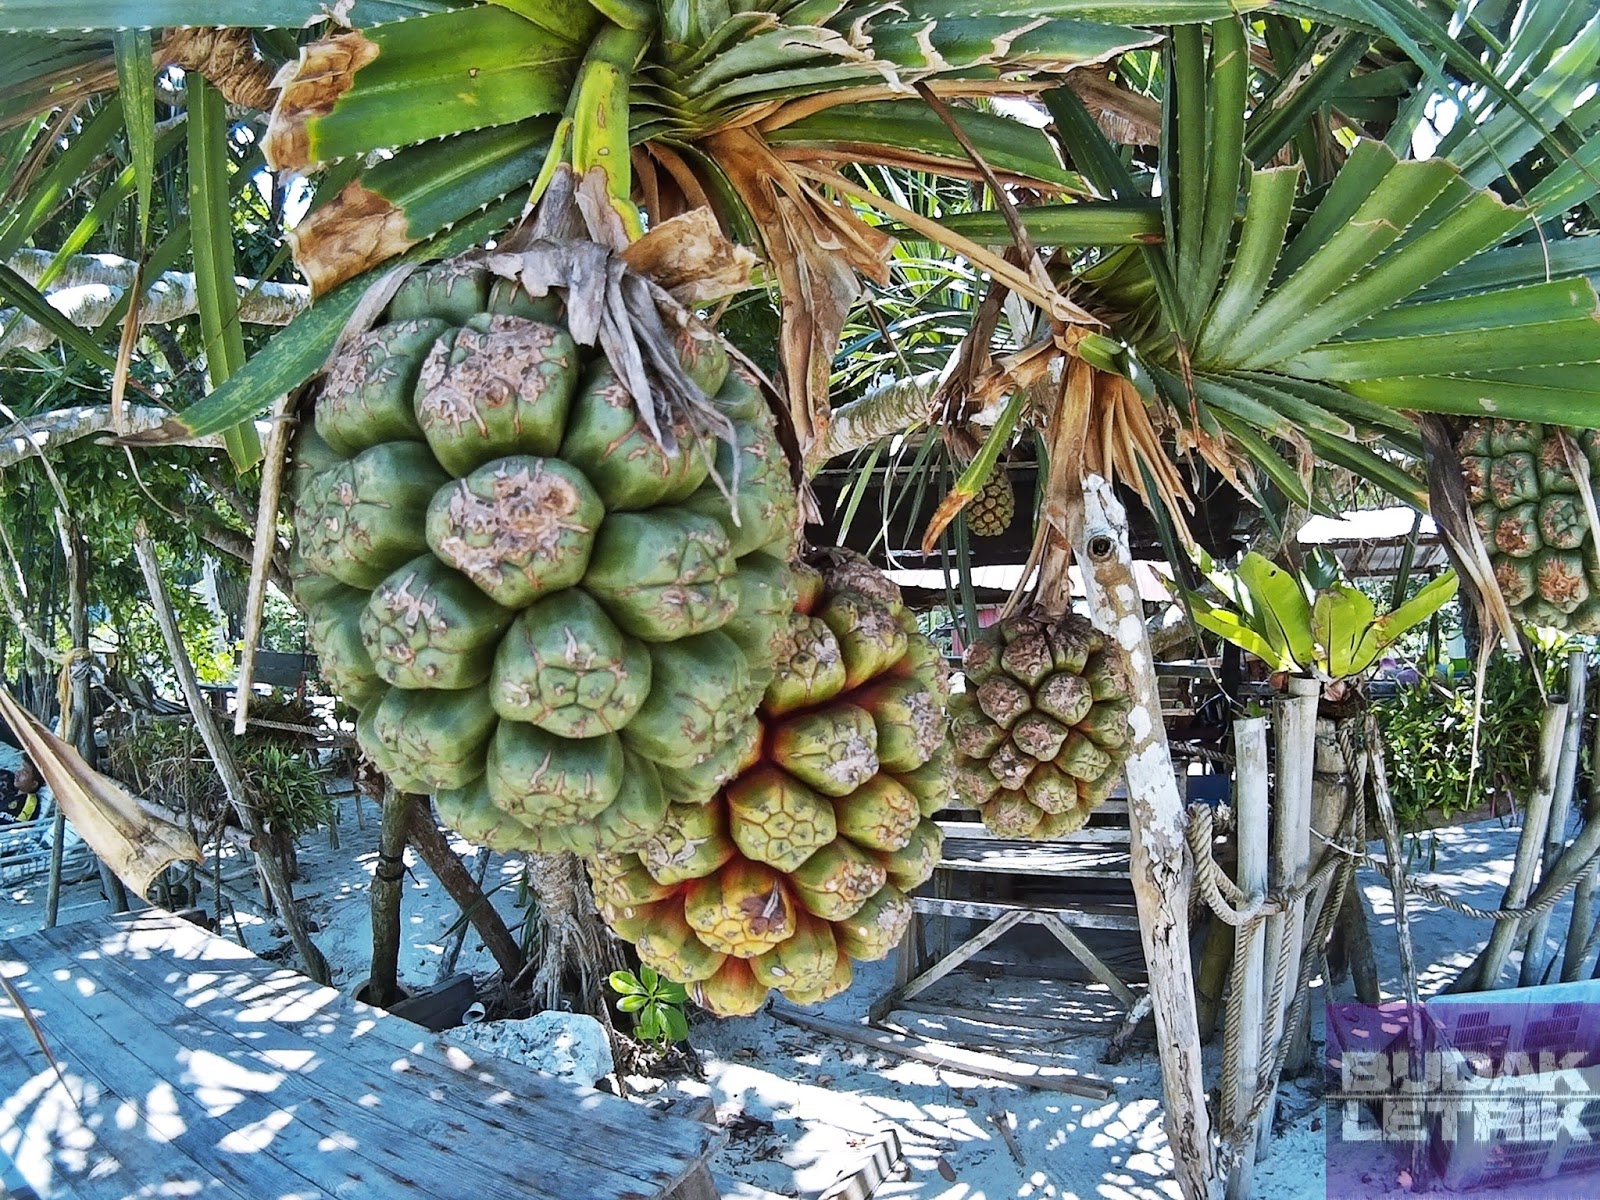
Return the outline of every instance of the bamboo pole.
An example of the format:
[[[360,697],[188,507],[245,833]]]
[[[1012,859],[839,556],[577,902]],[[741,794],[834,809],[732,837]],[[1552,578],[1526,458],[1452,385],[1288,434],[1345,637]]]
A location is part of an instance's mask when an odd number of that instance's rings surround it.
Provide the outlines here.
[[[1165,1127],[1174,1153],[1176,1179],[1187,1200],[1221,1196],[1222,1187],[1207,1108],[1191,959],[1188,915],[1194,868],[1186,846],[1187,819],[1169,751],[1142,606],[1133,573],[1125,513],[1108,480],[1092,475],[1083,479],[1081,497],[1063,496],[1062,530],[1077,553],[1094,622],[1129,655],[1134,705],[1127,718],[1132,737],[1125,773],[1129,797],[1131,869],[1162,1067]]]
[[[1550,877],[1565,846],[1583,731],[1587,694],[1587,651],[1576,647],[1568,654],[1567,712],[1549,819],[1547,824],[1540,875],[1541,883]],[[1525,987],[1541,983],[1551,956],[1546,938],[1552,914],[1548,911],[1529,921],[1518,983]]]
[[[1566,701],[1547,702],[1541,732],[1538,774],[1533,791],[1524,807],[1524,825],[1518,844],[1510,883],[1501,907],[1518,908],[1528,900],[1535,863],[1540,853],[1549,819],[1567,718]],[[1491,990],[1496,987],[1521,923],[1518,919],[1509,918],[1496,922],[1488,944],[1477,962],[1454,983],[1451,990]]]
[[[1264,947],[1262,922],[1255,920],[1237,928],[1235,954],[1244,960],[1237,976],[1250,984],[1231,1000],[1224,1029],[1223,1128],[1236,1130],[1246,1123],[1255,1098],[1262,1053],[1262,1021],[1265,996],[1258,983],[1264,976]],[[1247,901],[1266,892],[1269,878],[1269,776],[1267,720],[1259,717],[1234,721],[1236,838],[1238,851],[1237,884]],[[1255,1156],[1247,1150],[1235,1163],[1227,1181],[1227,1200],[1244,1200],[1251,1194]],[[1257,1142],[1253,1135],[1245,1145],[1252,1148]]]
[[[1271,885],[1274,893],[1284,893],[1304,883],[1310,859],[1311,809],[1315,763],[1316,711],[1322,685],[1314,677],[1290,676],[1286,695],[1277,700],[1275,781],[1276,787],[1271,837],[1272,842]],[[1285,1027],[1303,945],[1306,908],[1304,897],[1295,900],[1287,912],[1271,915],[1266,922],[1266,948],[1263,987],[1269,989],[1286,960],[1291,985],[1283,989],[1275,1010],[1267,1013],[1268,1044],[1263,1049],[1269,1060],[1276,1056],[1278,1043],[1290,1033]],[[1276,1097],[1269,1101],[1257,1132],[1256,1157],[1259,1162],[1267,1153],[1276,1105]]]
[[[1600,862],[1590,866],[1575,890],[1564,950],[1561,978],[1564,983],[1583,979],[1587,957],[1584,952],[1595,923],[1594,900],[1597,885],[1600,881]],[[1585,827],[1600,827],[1600,746],[1596,746],[1591,758],[1591,772],[1585,823]]]
[[[155,559],[153,548],[142,520],[137,525],[134,547],[151,599],[153,609],[186,702],[232,806],[251,839],[256,856],[256,864],[308,977],[324,985],[330,980],[327,963],[311,939],[298,908],[281,858],[270,852],[268,835],[246,792],[240,770],[203,696]]]

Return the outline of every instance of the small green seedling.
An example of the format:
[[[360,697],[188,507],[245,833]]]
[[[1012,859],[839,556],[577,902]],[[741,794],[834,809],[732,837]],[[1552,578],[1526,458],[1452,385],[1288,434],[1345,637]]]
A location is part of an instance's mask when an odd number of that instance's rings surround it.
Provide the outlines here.
[[[641,965],[638,975],[626,970],[614,971],[609,978],[609,985],[621,998],[618,1005],[620,1010],[634,1015],[636,1035],[643,1041],[665,1044],[685,1041],[688,1037],[688,1023],[683,1007],[688,1001],[688,993],[682,984],[663,979],[649,965]]]

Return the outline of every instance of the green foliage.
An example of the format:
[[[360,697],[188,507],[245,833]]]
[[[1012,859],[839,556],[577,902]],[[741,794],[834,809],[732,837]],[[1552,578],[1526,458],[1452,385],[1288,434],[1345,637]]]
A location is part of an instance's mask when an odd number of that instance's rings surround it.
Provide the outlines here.
[[[191,812],[201,832],[226,820],[229,810],[227,796],[193,722],[186,717],[140,719],[109,731],[107,770],[140,795],[179,812]],[[293,839],[331,822],[334,814],[333,803],[324,790],[325,771],[315,762],[315,752],[272,730],[252,730],[242,737],[227,736],[244,780],[247,801],[260,813],[268,831]],[[294,711],[279,705],[273,714],[275,719],[292,718]]]
[[[1298,578],[1253,551],[1232,571],[1216,570],[1207,558],[1202,565],[1210,584],[1228,601],[1225,608],[1197,595],[1189,598],[1195,623],[1265,661],[1273,670],[1311,674],[1326,682],[1356,677],[1370,669],[1387,648],[1439,610],[1456,593],[1457,581],[1453,571],[1431,580],[1391,612],[1379,617],[1374,602],[1361,589],[1336,578],[1336,564],[1313,557],[1307,576]]]
[[[689,1033],[684,1007],[689,998],[684,985],[663,979],[649,965],[641,965],[638,975],[626,970],[614,971],[609,977],[609,986],[619,996],[618,1009],[634,1015],[636,1035],[642,1040],[663,1045],[686,1041]]]
[[[1554,643],[1536,645],[1532,662],[1495,653],[1485,673],[1477,733],[1478,767],[1472,770],[1475,699],[1474,680],[1470,677],[1449,684],[1431,677],[1373,704],[1383,734],[1389,781],[1397,817],[1404,826],[1413,826],[1426,810],[1434,809],[1447,816],[1475,809],[1493,800],[1501,811],[1525,801],[1536,777],[1544,700],[1538,688],[1541,675],[1552,694],[1559,691],[1566,645]]]

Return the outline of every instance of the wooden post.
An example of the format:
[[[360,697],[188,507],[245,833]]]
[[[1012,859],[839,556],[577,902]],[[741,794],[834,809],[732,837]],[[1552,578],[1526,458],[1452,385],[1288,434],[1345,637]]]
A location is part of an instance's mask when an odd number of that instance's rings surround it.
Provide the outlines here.
[[[167,646],[181,690],[234,811],[251,838],[259,870],[308,977],[324,985],[330,980],[327,963],[312,941],[296,903],[281,859],[270,851],[270,842],[259,815],[247,796],[240,770],[203,696],[187,652],[146,531],[142,520],[137,527],[134,547],[152,602],[152,607]]]
[[[1163,1074],[1165,1128],[1174,1153],[1176,1178],[1186,1200],[1219,1196],[1221,1189],[1206,1100],[1190,949],[1188,911],[1194,871],[1186,846],[1187,819],[1167,743],[1153,661],[1128,542],[1126,515],[1107,480],[1091,474],[1082,481],[1081,503],[1065,496],[1064,533],[1076,552],[1095,623],[1128,654],[1134,703],[1127,719],[1132,738],[1125,772],[1129,798],[1131,870]]]
[[[1310,856],[1311,806],[1315,764],[1316,711],[1322,685],[1314,677],[1290,676],[1287,694],[1277,702],[1275,783],[1276,788],[1271,837],[1272,848],[1271,883],[1273,892],[1285,892],[1305,882]],[[1301,897],[1284,913],[1271,915],[1266,922],[1266,949],[1263,987],[1269,989],[1280,968],[1280,956],[1288,961],[1288,984],[1278,998],[1277,1010],[1266,1013],[1270,1038],[1263,1051],[1270,1060],[1289,1031],[1284,1027],[1295,989],[1303,942],[1306,905]],[[1275,1098],[1268,1102],[1257,1136],[1256,1155],[1258,1162],[1267,1152],[1276,1104]]]
[[[63,738],[73,744],[86,764],[94,768],[97,760],[90,714],[90,690],[88,636],[88,572],[87,547],[70,515],[58,507],[56,517],[66,565],[69,597],[69,635],[73,648],[66,667],[70,682],[70,714],[64,710],[61,715]],[[125,885],[104,863],[97,860],[98,870],[111,912],[129,912],[130,905]],[[52,864],[64,838],[64,830],[60,830],[52,854]],[[55,913],[47,913],[49,928],[55,924]]]
[[[1357,881],[1353,880],[1345,893],[1341,910],[1337,918],[1338,926],[1343,935],[1344,950],[1356,996],[1361,1003],[1375,1005],[1381,1003],[1381,988],[1373,951],[1363,895]]]
[[[1585,719],[1587,684],[1587,651],[1576,647],[1568,654],[1567,716],[1547,827],[1540,875],[1541,883],[1549,877],[1564,848]],[[1551,915],[1548,911],[1529,922],[1519,977],[1520,986],[1534,986],[1542,981],[1550,956],[1546,941]]]
[[[391,786],[386,788],[380,822],[377,862],[369,896],[373,949],[366,991],[360,998],[378,1007],[387,1007],[401,998],[398,980],[398,959],[401,936],[401,908],[405,872],[404,855],[412,812],[425,797],[396,792]]]
[[[1571,982],[1585,977],[1584,972],[1586,962],[1585,947],[1594,925],[1594,898],[1597,885],[1600,881],[1600,864],[1593,864],[1575,888],[1572,907],[1563,955],[1561,978],[1562,982]],[[1585,826],[1600,825],[1600,744],[1596,744],[1591,757],[1591,770]]]
[[[426,797],[414,797],[409,820],[408,839],[424,862],[435,875],[479,935],[507,980],[514,978],[522,966],[522,955],[515,938],[476,880],[464,865],[435,821],[432,808]],[[486,863],[489,850],[482,849]]]
[[[1256,1094],[1262,1051],[1262,1023],[1265,994],[1259,985],[1264,969],[1263,923],[1255,921],[1237,928],[1235,954],[1243,963],[1236,975],[1248,984],[1230,1000],[1229,1019],[1224,1025],[1223,1129],[1239,1130],[1246,1122]],[[1260,717],[1236,720],[1233,726],[1235,746],[1235,777],[1234,792],[1238,856],[1236,885],[1248,900],[1267,892],[1269,863],[1269,813],[1267,720]],[[1249,1136],[1227,1179],[1227,1200],[1245,1200],[1252,1193],[1255,1137]]]
[[[1337,839],[1345,825],[1350,807],[1351,782],[1345,775],[1334,720],[1318,717],[1315,722],[1315,766],[1311,798],[1310,827],[1316,836],[1307,866],[1307,874],[1315,874],[1333,851],[1323,839]],[[1311,1052],[1310,1021],[1304,1017],[1307,1008],[1302,1010],[1302,1017],[1287,1033],[1293,1044],[1284,1068],[1285,1074],[1294,1077],[1309,1065]],[[1302,927],[1303,931],[1315,931],[1337,878],[1336,874],[1308,897]],[[1296,964],[1297,972],[1307,958],[1314,962],[1325,953],[1326,944],[1303,942],[1301,961]]]
[[[1375,714],[1369,709],[1365,716],[1366,754],[1370,772],[1369,781],[1385,847],[1386,866],[1392,892],[1399,957],[1400,979],[1408,1025],[1408,1079],[1419,1086],[1425,1073],[1424,1026],[1405,890],[1405,860],[1388,782],[1380,729]],[[1411,1143],[1412,1176],[1419,1177],[1426,1153],[1426,1143],[1418,1138]]]
[[[1567,722],[1566,701],[1547,702],[1541,734],[1539,768],[1534,788],[1524,807],[1524,825],[1518,844],[1510,883],[1501,907],[1514,908],[1522,906],[1528,900],[1535,864],[1541,852],[1555,788],[1562,742]],[[1521,924],[1516,918],[1496,922],[1488,944],[1475,964],[1456,980],[1451,990],[1491,990],[1498,986],[1498,981]]]

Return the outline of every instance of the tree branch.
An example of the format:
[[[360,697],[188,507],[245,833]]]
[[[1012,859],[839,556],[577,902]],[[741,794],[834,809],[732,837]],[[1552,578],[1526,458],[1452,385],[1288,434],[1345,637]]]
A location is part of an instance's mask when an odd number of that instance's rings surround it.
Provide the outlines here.
[[[930,371],[905,379],[895,380],[833,410],[823,438],[812,451],[813,465],[820,466],[831,459],[874,444],[930,417],[932,400],[941,377],[941,372]]]
[[[133,281],[135,262],[113,255],[73,255],[63,272],[51,284],[45,299],[72,323],[83,328],[97,328],[110,314]],[[240,320],[245,323],[284,326],[310,304],[309,288],[302,284],[255,281],[236,277]],[[164,325],[198,312],[199,298],[193,274],[166,272],[149,284],[139,309],[141,325]],[[13,308],[0,310],[0,358],[17,349],[43,350],[54,342],[54,335]],[[13,252],[7,264],[34,285],[38,282],[56,256],[47,250],[23,249]]]
[[[110,405],[63,407],[17,421],[0,432],[0,471],[27,458],[53,452],[65,445],[98,434],[124,434],[142,432],[159,427],[172,415],[168,410],[154,406],[133,405],[124,407],[122,428],[114,427]],[[220,434],[193,440],[185,444],[216,448],[223,445]]]

